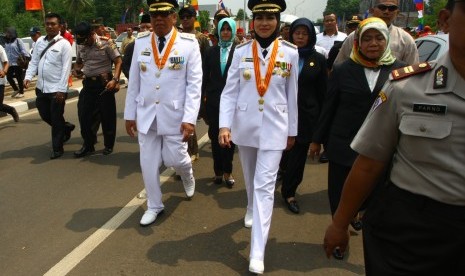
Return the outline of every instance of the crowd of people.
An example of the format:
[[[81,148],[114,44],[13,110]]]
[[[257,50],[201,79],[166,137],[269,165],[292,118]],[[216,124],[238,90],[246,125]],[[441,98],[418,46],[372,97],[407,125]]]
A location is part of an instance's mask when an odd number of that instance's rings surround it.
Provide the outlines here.
[[[79,159],[95,152],[98,127],[102,125],[105,156],[113,152],[116,134],[116,112],[115,93],[119,91],[119,78],[122,71],[128,79],[124,116],[127,134],[138,139],[143,180],[147,194],[147,208],[140,221],[141,226],[151,225],[164,210],[159,169],[163,165],[176,169],[189,200],[196,193],[192,161],[199,157],[195,126],[201,116],[206,123],[212,148],[213,183],[233,188],[236,182],[233,176],[233,157],[237,148],[247,195],[243,225],[251,230],[249,271],[259,274],[264,272],[265,251],[272,217],[276,181],[282,181],[281,194],[284,204],[293,215],[300,212],[296,194],[303,177],[308,154],[312,158],[325,154],[328,161],[328,195],[333,222],[327,230],[323,245],[327,255],[342,260],[347,250],[349,224],[356,231],[364,230],[364,249],[367,275],[435,274],[462,275],[465,271],[460,251],[465,244],[462,232],[465,228],[465,198],[463,161],[464,113],[465,62],[463,32],[465,1],[450,0],[438,16],[442,29],[450,35],[450,50],[436,62],[420,63],[413,37],[393,23],[399,11],[399,0],[375,0],[370,10],[371,17],[364,20],[356,15],[346,22],[346,33],[339,31],[336,13],[324,13],[324,31],[318,34],[313,23],[307,18],[300,18],[289,24],[280,24],[280,15],[286,8],[285,0],[248,0],[248,7],[252,12],[254,30],[246,34],[224,9],[215,13],[213,35],[209,37],[195,29],[196,12],[192,6],[179,7],[176,0],[148,0],[149,12],[142,17],[137,36],[133,36],[131,27],[120,49],[100,31],[102,24],[78,23],[74,31],[78,50],[76,64],[71,68],[70,45],[62,28],[65,22],[58,14],[50,13],[45,16],[46,37],[36,40],[29,66],[23,77],[14,60],[24,51],[13,29],[7,32],[9,43],[5,50],[0,46],[0,86],[2,109],[19,121],[15,109],[3,104],[4,78],[16,77],[15,96],[22,94],[34,75],[40,76],[36,85],[37,105],[41,118],[51,126],[53,148],[50,158],[55,160],[64,154],[63,144],[69,139],[75,126],[63,118],[69,74],[83,78],[83,88],[79,95],[78,114],[83,146],[73,154]],[[31,36],[41,31],[32,27]],[[431,246],[439,250],[435,253],[427,249]]]

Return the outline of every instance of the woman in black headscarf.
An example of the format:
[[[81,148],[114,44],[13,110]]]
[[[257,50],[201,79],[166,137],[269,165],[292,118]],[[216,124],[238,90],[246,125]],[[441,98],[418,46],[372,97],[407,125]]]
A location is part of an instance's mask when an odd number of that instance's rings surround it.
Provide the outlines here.
[[[299,56],[298,99],[298,134],[295,141],[294,147],[286,153],[287,157],[285,159],[283,180],[281,189],[281,193],[285,203],[291,212],[298,214],[300,209],[295,198],[296,189],[302,180],[309,147],[313,134],[314,127],[318,120],[322,105],[326,88],[327,77],[325,56],[315,51],[316,36],[315,29],[311,21],[306,18],[300,18],[291,23],[290,36],[290,42],[295,44],[298,48]]]

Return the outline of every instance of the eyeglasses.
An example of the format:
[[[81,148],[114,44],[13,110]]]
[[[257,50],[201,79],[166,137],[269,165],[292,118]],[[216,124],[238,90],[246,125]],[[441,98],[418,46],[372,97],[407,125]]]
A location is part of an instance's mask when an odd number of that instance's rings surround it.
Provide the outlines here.
[[[184,15],[179,18],[182,20],[188,20],[192,18],[192,16],[188,15]]]
[[[398,8],[398,6],[394,5],[388,5],[381,4],[377,5],[377,8],[381,10],[382,11],[388,10],[392,12],[397,10]]]

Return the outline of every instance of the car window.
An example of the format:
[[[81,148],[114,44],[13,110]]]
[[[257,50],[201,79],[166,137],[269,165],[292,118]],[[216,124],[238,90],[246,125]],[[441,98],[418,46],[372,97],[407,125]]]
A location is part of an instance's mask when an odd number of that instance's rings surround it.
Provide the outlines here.
[[[116,39],[116,42],[122,42],[124,39],[125,38],[127,37],[127,32],[125,32],[121,33]]]
[[[432,41],[422,40],[424,41],[417,41],[417,46],[419,54],[419,58],[420,62],[428,61],[436,59],[438,55],[440,48],[440,44]]]

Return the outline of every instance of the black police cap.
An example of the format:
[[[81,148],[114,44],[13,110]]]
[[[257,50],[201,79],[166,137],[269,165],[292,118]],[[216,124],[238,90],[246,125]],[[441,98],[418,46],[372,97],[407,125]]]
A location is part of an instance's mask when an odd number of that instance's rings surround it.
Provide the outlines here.
[[[252,12],[253,13],[279,13],[283,12],[286,8],[286,4],[285,0],[249,0],[248,3],[248,7]]]
[[[187,14],[191,16],[196,16],[196,11],[193,6],[189,5],[186,5],[180,9],[178,13],[180,16],[184,14]]]

